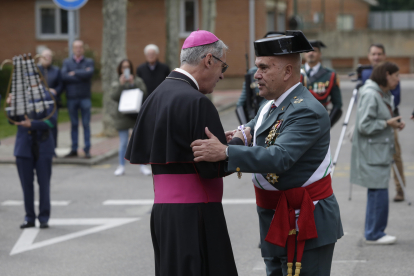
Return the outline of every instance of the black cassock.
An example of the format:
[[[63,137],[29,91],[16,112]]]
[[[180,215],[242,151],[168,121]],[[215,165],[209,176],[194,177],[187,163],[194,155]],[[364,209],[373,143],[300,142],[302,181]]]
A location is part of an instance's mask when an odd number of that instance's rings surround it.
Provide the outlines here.
[[[236,268],[221,201],[222,193],[222,177],[226,176],[224,161],[212,163],[206,162],[195,163],[193,153],[190,144],[195,140],[208,138],[205,133],[205,126],[224,144],[226,144],[225,134],[216,108],[197,88],[196,84],[187,76],[176,71],[172,71],[165,81],[161,83],[147,99],[142,107],[136,122],[128,147],[125,158],[133,164],[151,164],[154,180],[155,199],[151,216],[151,232],[155,257],[155,275],[160,276],[230,276],[237,275]],[[243,144],[240,138],[235,138],[229,144]]]

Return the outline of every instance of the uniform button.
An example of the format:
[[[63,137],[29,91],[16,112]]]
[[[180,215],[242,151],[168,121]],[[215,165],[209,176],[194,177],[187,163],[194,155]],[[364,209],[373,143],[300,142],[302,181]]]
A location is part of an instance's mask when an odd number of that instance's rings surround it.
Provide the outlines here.
[[[294,99],[298,98],[296,97],[298,96],[294,96]]]
[[[236,171],[239,172],[240,170],[239,166],[238,168],[237,166]]]

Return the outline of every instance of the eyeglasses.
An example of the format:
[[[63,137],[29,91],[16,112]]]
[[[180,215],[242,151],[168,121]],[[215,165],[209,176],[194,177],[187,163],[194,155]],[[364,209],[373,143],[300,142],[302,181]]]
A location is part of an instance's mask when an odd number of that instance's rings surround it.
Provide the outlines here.
[[[222,73],[224,73],[228,68],[230,66],[218,58],[213,55],[212,56],[212,57],[218,60],[224,64],[224,66],[222,66]],[[206,55],[205,55],[201,57],[202,59],[206,57]]]

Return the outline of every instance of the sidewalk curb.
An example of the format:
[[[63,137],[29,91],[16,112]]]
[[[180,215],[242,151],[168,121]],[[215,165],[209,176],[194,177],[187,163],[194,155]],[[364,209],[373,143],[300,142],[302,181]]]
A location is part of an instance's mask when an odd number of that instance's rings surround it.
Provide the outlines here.
[[[55,165],[83,165],[92,166],[115,156],[118,154],[118,149],[114,149],[114,150],[109,151],[101,155],[95,156],[89,159],[81,158],[54,158],[52,164]],[[1,160],[0,158],[0,164],[15,164],[15,159],[5,160]]]

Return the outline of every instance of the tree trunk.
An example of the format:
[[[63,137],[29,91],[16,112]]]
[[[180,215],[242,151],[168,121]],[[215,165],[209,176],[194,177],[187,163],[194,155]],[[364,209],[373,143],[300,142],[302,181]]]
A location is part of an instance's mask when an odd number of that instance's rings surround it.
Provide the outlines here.
[[[216,0],[202,0],[202,29],[214,33],[215,31],[215,22],[217,14],[216,5]]]
[[[202,29],[210,32],[213,33],[215,32],[215,21],[217,13],[216,10],[216,0],[202,0]],[[212,101],[213,101],[213,94],[207,94],[206,97]]]
[[[179,67],[179,53],[180,55],[179,48],[179,6],[180,0],[165,0],[166,14],[166,44],[166,62],[172,71],[175,68]]]
[[[103,0],[103,7],[102,11],[103,15],[103,36],[101,62],[101,73],[103,93],[103,134],[106,136],[113,136],[117,135],[112,115],[117,111],[117,103],[112,100],[110,96],[111,92],[112,82],[117,81],[118,77],[117,71],[117,67],[120,61],[126,57],[126,29],[127,7],[127,0]]]

